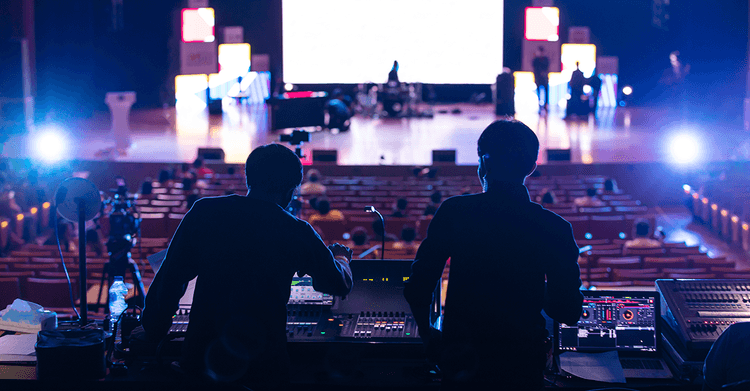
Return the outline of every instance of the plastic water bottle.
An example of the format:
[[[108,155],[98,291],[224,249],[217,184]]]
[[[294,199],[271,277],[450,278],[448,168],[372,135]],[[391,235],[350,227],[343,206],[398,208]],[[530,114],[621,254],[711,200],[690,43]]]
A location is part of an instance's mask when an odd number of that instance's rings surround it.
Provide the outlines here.
[[[114,281],[109,290],[109,300],[110,322],[110,331],[114,331],[114,326],[120,315],[127,309],[127,304],[125,301],[125,297],[128,291],[122,276],[115,276]]]

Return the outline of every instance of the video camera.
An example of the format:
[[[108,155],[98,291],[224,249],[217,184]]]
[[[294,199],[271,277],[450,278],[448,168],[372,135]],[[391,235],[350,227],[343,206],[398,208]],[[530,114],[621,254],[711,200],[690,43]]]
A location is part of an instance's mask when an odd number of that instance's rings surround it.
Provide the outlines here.
[[[306,131],[302,130],[293,130],[291,134],[285,135],[284,134],[280,135],[280,142],[287,142],[291,145],[295,146],[295,153],[300,159],[304,158],[301,147],[304,142],[310,142],[310,133]]]

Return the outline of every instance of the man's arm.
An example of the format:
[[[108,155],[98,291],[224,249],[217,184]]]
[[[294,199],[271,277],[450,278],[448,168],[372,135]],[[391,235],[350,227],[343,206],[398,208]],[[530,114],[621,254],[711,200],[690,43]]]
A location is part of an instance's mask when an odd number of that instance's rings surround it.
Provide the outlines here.
[[[580,277],[580,270],[578,264],[579,251],[575,241],[570,223],[566,222],[564,230],[560,230],[564,236],[560,237],[558,241],[552,241],[556,244],[551,247],[550,261],[546,276],[547,280],[544,310],[550,317],[559,322],[569,324],[575,324],[581,317],[583,297],[580,291],[581,282]]]
[[[411,308],[412,313],[423,337],[428,337],[430,324],[429,319],[430,307],[433,301],[433,293],[442,275],[446,262],[450,256],[448,224],[450,223],[450,200],[446,200],[438,209],[429,225],[426,238],[421,243],[411,267],[412,271],[411,275],[405,283],[404,295]]]
[[[719,336],[712,346],[705,360],[703,369],[704,381],[703,390],[711,391],[720,390],[727,380],[727,365],[726,361],[728,352],[732,350],[730,346],[729,350],[727,345],[731,344],[731,335],[734,330],[731,327]]]
[[[305,259],[298,273],[300,275],[306,274],[312,277],[313,288],[317,291],[339,296],[347,295],[351,290],[353,285],[352,274],[349,265],[351,258],[351,250],[338,244],[327,247],[320,237],[309,224],[305,223],[303,236],[307,241],[306,246],[308,250]]]
[[[195,246],[199,240],[195,233],[200,224],[196,210],[203,204],[198,200],[183,219],[169,245],[166,257],[149,288],[142,316],[142,323],[147,339],[157,341],[166,336],[172,323],[172,317],[177,311],[180,298],[184,295],[188,282],[197,276],[198,271]]]

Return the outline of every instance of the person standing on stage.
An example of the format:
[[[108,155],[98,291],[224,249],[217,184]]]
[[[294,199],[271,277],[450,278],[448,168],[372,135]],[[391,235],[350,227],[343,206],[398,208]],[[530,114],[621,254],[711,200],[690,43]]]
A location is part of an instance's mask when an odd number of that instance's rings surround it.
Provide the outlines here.
[[[538,100],[542,101],[543,98],[543,103],[540,103],[540,110],[544,109],[546,112],[549,108],[549,72],[550,60],[544,53],[544,47],[539,46],[532,61],[532,65],[535,81],[537,88]],[[542,88],[544,91],[544,96],[542,97]]]
[[[392,83],[396,85],[400,84],[399,78],[398,75],[399,66],[398,61],[394,61],[392,68],[388,75],[388,84],[391,85]]]
[[[245,387],[277,388],[284,386],[288,380],[289,359],[286,349],[286,305],[289,299],[292,279],[295,274],[312,276],[315,291],[341,296],[348,294],[353,286],[350,265],[351,249],[338,244],[327,246],[309,224],[291,215],[285,210],[302,179],[302,165],[295,153],[280,144],[270,144],[253,149],[246,162],[246,180],[249,191],[246,196],[235,195],[202,198],[195,203],[183,219],[169,245],[166,257],[149,289],[141,319],[145,341],[157,343],[167,336],[174,314],[190,280],[197,278],[180,368],[196,377],[225,382],[236,382]]]
[[[484,193],[452,197],[443,202],[434,216],[413,262],[411,275],[405,284],[404,294],[410,305],[428,353],[433,355],[443,372],[443,384],[454,389],[487,389],[501,385],[508,390],[540,390],[543,384],[543,371],[549,346],[542,310],[553,319],[562,323],[575,324],[581,315],[583,297],[579,290],[581,283],[578,262],[578,250],[570,223],[531,200],[523,180],[535,170],[539,142],[534,132],[521,122],[514,120],[498,120],[489,125],[478,139],[479,177]],[[439,284],[447,259],[450,259],[450,274],[441,333],[430,326],[429,314],[434,288]]]

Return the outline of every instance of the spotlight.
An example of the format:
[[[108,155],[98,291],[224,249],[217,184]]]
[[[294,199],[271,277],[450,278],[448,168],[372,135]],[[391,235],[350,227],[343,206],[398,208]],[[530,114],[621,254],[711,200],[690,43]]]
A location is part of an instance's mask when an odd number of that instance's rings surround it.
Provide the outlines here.
[[[686,134],[679,134],[672,138],[669,144],[669,149],[672,160],[678,164],[689,164],[697,161],[701,153],[699,141],[693,136]]]
[[[53,163],[62,160],[67,151],[68,145],[67,139],[64,132],[58,126],[48,126],[37,133],[31,140],[34,157],[47,163]]]
[[[290,83],[286,83],[284,86],[284,89],[287,91],[292,91],[294,89],[294,85]]]
[[[632,87],[630,86],[624,86],[622,90],[622,93],[627,96],[631,95],[633,91]]]

